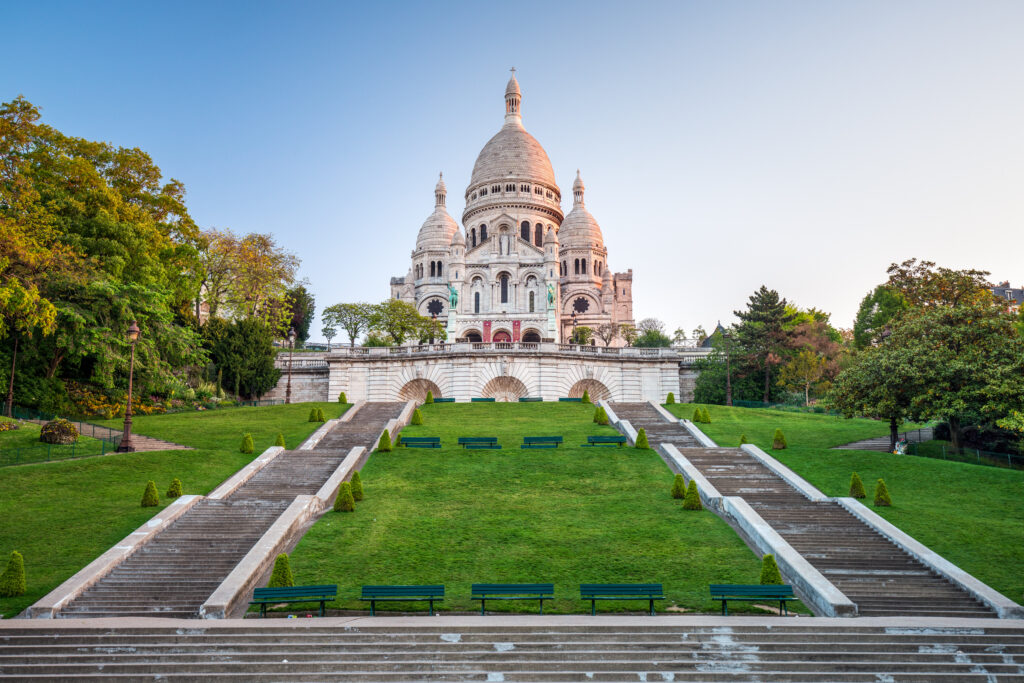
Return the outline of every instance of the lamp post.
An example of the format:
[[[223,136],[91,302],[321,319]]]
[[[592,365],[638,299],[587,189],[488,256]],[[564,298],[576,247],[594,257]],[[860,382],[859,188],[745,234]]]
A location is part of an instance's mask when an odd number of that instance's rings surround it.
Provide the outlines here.
[[[430,331],[430,343],[432,346],[435,342],[435,336],[437,328],[437,314],[432,312],[431,317],[432,321]]]
[[[127,337],[131,346],[130,357],[129,390],[128,394],[122,438],[117,448],[117,452],[134,452],[134,447],[131,440],[132,410],[133,381],[134,361],[134,354],[135,344],[138,338],[140,330],[134,319],[127,331]]]
[[[572,332],[571,343],[577,343],[576,335],[577,319],[577,314],[575,310],[571,311],[572,328]]]
[[[288,331],[289,349],[288,378],[287,377],[285,404],[291,404],[291,388],[292,366],[294,344],[296,337],[296,332],[293,327]]]

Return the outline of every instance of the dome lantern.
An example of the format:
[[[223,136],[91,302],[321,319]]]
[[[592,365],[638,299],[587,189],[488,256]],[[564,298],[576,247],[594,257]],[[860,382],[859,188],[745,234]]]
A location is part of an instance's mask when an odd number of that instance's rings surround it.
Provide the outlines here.
[[[439,180],[435,187],[435,207],[444,207],[446,203],[446,186],[443,180],[443,173],[439,173]]]
[[[585,187],[581,178],[579,169],[577,169],[577,174],[572,187],[574,200],[574,206],[583,206],[584,202],[584,193]]]
[[[506,116],[506,121],[517,121],[521,119],[520,107],[521,99],[521,93],[518,82],[515,77],[515,68],[511,67],[512,74],[507,84],[505,94]]]

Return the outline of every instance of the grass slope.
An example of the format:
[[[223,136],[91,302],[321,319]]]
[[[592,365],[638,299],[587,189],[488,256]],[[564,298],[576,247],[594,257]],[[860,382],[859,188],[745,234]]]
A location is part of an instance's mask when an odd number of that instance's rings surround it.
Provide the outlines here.
[[[164,496],[173,477],[182,479],[185,494],[206,494],[273,443],[277,433],[282,431],[290,448],[296,446],[320,424],[306,422],[310,406],[321,406],[328,418],[339,416],[347,406],[334,403],[317,403],[134,417],[135,432],[192,446],[198,450],[116,454],[79,460],[0,468],[0,566],[5,566],[11,550],[19,550],[25,557],[28,591],[18,598],[0,598],[0,612],[8,619],[33,603],[141,525],[170,501]],[[139,507],[146,481],[155,480],[162,501],[159,509]],[[253,456],[237,452],[244,431],[252,432],[256,446]]]
[[[0,432],[0,465],[5,466],[10,464],[14,465],[33,462],[40,462],[98,455],[109,450],[100,440],[80,435],[77,443],[70,445],[48,445],[39,440],[41,425],[25,422],[16,430]]]
[[[593,406],[574,404],[438,404],[421,407],[425,425],[403,429],[403,436],[440,436],[445,447],[439,450],[405,449],[373,454],[361,472],[366,495],[355,513],[327,513],[303,538],[291,556],[297,584],[338,583],[340,599],[333,607],[367,609],[357,598],[362,584],[446,584],[445,611],[479,611],[479,603],[468,600],[472,582],[555,582],[557,600],[545,606],[545,612],[584,612],[590,609],[577,599],[580,582],[663,582],[668,598],[658,609],[674,603],[690,609],[715,610],[707,597],[709,582],[756,583],[760,562],[733,531],[710,512],[687,512],[669,495],[673,476],[657,454],[649,450],[580,447],[588,434],[614,434],[614,429],[592,424]],[[501,451],[466,451],[455,445],[458,436],[497,436],[504,447]],[[564,435],[564,446],[557,449],[520,450],[521,436]],[[536,612],[536,602],[488,602],[488,610]],[[610,602],[598,607],[608,611],[638,610],[646,605]],[[382,609],[420,609],[413,603],[383,603]]]
[[[832,450],[828,447],[888,433],[887,424],[880,422],[758,409],[709,406],[712,423],[696,425],[723,446],[737,445],[741,433],[830,496],[848,496],[850,476],[856,470],[863,480],[869,497],[864,502],[880,515],[965,570],[1019,603],[1024,599],[1024,471],[868,451]],[[892,508],[871,507],[876,479],[883,477],[894,502]],[[775,428],[782,428],[790,446],[786,450],[771,451],[771,438]],[[669,406],[675,414],[691,418],[694,406]]]

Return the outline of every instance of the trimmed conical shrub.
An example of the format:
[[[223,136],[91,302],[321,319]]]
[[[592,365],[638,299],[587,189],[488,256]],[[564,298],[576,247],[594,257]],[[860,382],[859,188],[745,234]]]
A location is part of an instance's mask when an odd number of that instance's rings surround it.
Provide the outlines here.
[[[701,423],[703,418],[702,413],[700,407],[698,407],[693,410],[694,412],[690,422],[697,423]]]
[[[153,507],[159,505],[159,499],[157,489],[154,481],[150,480],[147,484],[142,498],[141,505],[143,507]]]
[[[350,483],[351,484],[352,494],[355,501],[362,501],[364,498],[364,493],[360,475],[358,471],[355,471],[352,476]]]
[[[22,554],[16,550],[12,552],[6,568],[0,576],[0,597],[13,597],[23,595],[26,591],[26,580],[24,562]]]
[[[182,488],[182,484],[179,478],[174,478],[166,494],[167,498],[175,498],[181,496],[183,492]]]
[[[676,474],[673,483],[671,490],[671,496],[675,499],[681,499],[685,498],[686,486],[683,476],[680,474]]]
[[[584,403],[588,404],[592,402],[590,398],[588,390],[584,390],[581,401]]]
[[[346,404],[347,400],[346,393],[343,391],[339,393],[338,399],[338,403]]]
[[[691,479],[687,487],[682,507],[686,510],[702,510],[703,507],[695,479]]]
[[[310,411],[308,418],[308,422],[316,422],[317,420],[317,413],[316,408],[311,408]]]
[[[413,411],[410,423],[412,425],[423,425],[423,418],[421,413],[418,408]]]
[[[392,443],[389,431],[388,430],[384,430],[381,435],[378,445],[377,450],[383,452],[390,452],[392,449]]]
[[[739,441],[739,445],[742,445],[750,443],[749,442],[745,434],[746,433],[742,434]]]
[[[402,437],[401,433],[398,433],[395,438],[394,440],[393,447],[396,448],[403,447],[402,438]]]
[[[702,422],[706,424],[711,424],[711,419],[710,414],[707,408],[705,407],[701,409],[702,415]]]
[[[773,554],[765,554],[762,559],[762,566],[759,583],[763,585],[782,585],[783,581],[775,558]]]
[[[874,497],[874,506],[891,506],[892,502],[886,485],[883,479],[880,478],[877,480]]]
[[[282,433],[278,433],[275,442],[275,446],[280,447],[287,447]]]
[[[294,586],[294,578],[290,566],[290,562],[288,554],[283,553],[276,556],[272,574],[267,587],[271,588],[286,587]]]
[[[781,430],[782,429],[776,429],[773,436],[773,440],[772,449],[776,450],[787,449],[787,442]]]
[[[675,404],[676,402],[675,397],[673,392],[669,392],[666,399],[666,404]]]
[[[434,402],[434,397],[432,391],[433,390],[428,390],[424,403],[427,404],[433,404]]]
[[[252,454],[254,451],[254,444],[253,440],[252,435],[248,433],[244,435],[240,448],[240,452],[244,454]]]
[[[593,420],[596,424],[603,425],[609,425],[609,419],[606,411],[603,406],[596,406]]]
[[[326,418],[322,408],[318,407],[316,410],[317,416],[317,421],[322,423],[326,421]]]
[[[649,445],[647,436],[644,428],[640,428],[637,433],[637,436],[635,446],[638,449],[649,449]]]
[[[335,512],[351,512],[355,511],[355,502],[350,482],[341,482],[333,507]]]
[[[857,472],[854,472],[851,477],[849,493],[850,497],[857,498],[866,498],[866,491],[862,481]]]

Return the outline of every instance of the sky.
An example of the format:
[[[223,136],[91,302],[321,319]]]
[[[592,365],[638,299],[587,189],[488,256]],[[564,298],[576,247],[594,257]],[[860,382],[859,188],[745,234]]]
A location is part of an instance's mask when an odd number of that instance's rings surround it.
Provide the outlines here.
[[[671,330],[730,323],[762,283],[801,307],[829,311],[836,327],[850,328],[861,298],[885,278],[888,264],[917,257],[948,267],[989,270],[991,281],[1024,282],[1024,1],[793,2],[419,2],[0,2],[5,48],[0,70],[0,96],[6,102],[20,94],[42,109],[43,121],[68,134],[146,150],[167,176],[183,181],[191,214],[200,226],[270,234],[300,258],[318,305],[386,299],[390,277],[407,273],[419,226],[433,210],[436,174],[445,172],[449,211],[460,223],[465,190],[477,153],[503,123],[503,93],[512,65],[522,86],[523,125],[546,147],[568,211],[577,167],[586,183],[586,205],[601,225],[612,271],[633,270],[635,318],[657,317]]]

